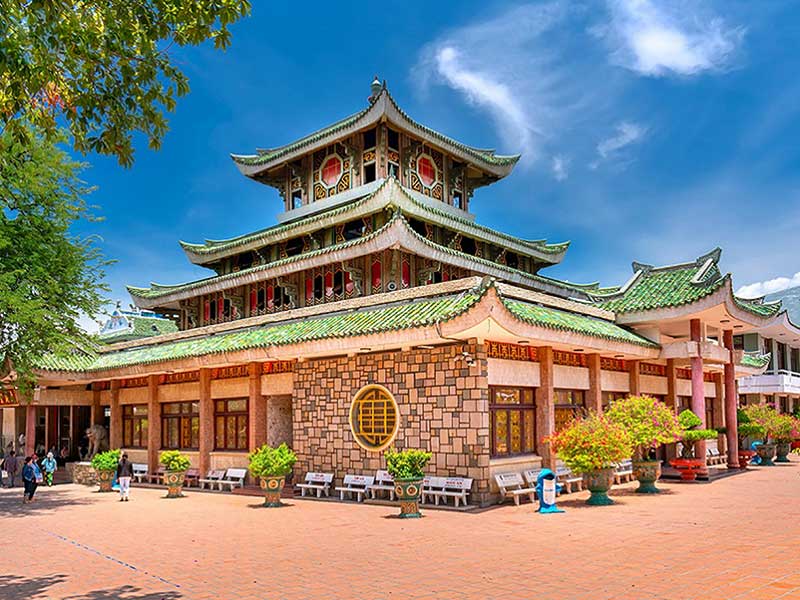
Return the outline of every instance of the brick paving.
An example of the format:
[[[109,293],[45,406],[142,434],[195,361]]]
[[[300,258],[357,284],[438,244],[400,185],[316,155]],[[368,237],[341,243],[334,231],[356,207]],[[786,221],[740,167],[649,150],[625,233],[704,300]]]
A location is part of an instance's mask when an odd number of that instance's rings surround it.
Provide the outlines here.
[[[800,599],[800,461],[787,465],[758,469],[709,484],[661,483],[665,493],[657,497],[637,497],[631,484],[615,489],[616,506],[592,508],[581,505],[585,492],[569,496],[559,504],[568,511],[560,515],[537,515],[530,505],[502,507],[468,513],[427,510],[424,520],[404,521],[393,518],[397,510],[391,507],[294,500],[284,509],[259,509],[258,498],[227,494],[189,493],[185,499],[165,500],[161,490],[134,488],[132,502],[119,504],[116,496],[73,485],[42,489],[34,506],[21,505],[21,490],[0,490],[3,548],[0,566],[0,599],[141,600],[218,599],[438,598],[637,599]]]

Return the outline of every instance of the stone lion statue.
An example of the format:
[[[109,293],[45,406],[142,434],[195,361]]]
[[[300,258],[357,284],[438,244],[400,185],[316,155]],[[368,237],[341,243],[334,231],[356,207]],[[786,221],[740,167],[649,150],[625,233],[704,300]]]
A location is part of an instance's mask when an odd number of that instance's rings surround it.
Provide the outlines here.
[[[105,427],[101,425],[95,424],[86,429],[86,433],[89,443],[88,454],[87,452],[86,460],[90,460],[98,453],[108,450],[108,435]]]

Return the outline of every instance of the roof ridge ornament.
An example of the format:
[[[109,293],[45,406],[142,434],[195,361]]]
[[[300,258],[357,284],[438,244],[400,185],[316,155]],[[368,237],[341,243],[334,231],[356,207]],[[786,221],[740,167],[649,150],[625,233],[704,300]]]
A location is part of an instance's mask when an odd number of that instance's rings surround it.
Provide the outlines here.
[[[368,98],[368,100],[371,104],[375,102],[382,91],[386,86],[385,80],[382,84],[376,73],[370,87],[371,94]]]

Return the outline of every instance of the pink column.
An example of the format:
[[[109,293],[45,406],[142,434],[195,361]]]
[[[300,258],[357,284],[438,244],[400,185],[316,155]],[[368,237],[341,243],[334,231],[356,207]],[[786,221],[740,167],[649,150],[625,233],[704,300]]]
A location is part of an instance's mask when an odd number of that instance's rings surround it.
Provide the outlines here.
[[[589,375],[589,389],[587,393],[586,403],[586,407],[599,415],[602,411],[602,397],[601,374],[601,356],[598,354],[589,354],[587,357],[588,361]]]
[[[734,367],[735,355],[734,357],[733,330],[725,330],[723,334],[724,346],[730,351],[730,356],[728,361],[724,367],[724,389],[727,443],[728,463],[729,468],[739,468],[738,451],[738,437],[737,398]]]
[[[698,346],[698,356],[691,357],[691,386],[692,390],[691,409],[702,421],[701,428],[706,428],[706,409],[704,388],[703,367],[703,362],[702,358],[699,354],[700,350]],[[695,457],[701,459],[703,464],[700,474],[707,475],[706,460],[707,445],[705,439],[695,443]],[[702,340],[701,327],[701,323],[699,319],[691,319],[690,324],[691,340],[699,344]]]
[[[36,415],[36,406],[30,402],[26,407],[26,420],[25,437],[26,447],[23,449],[26,456],[30,456],[35,451]]]

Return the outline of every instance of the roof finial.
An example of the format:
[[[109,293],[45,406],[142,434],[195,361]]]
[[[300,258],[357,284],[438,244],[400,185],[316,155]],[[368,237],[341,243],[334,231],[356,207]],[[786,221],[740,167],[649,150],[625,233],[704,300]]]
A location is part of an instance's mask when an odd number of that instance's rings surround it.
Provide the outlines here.
[[[369,102],[374,102],[382,90],[383,85],[376,74],[370,86],[371,94],[369,98]]]

